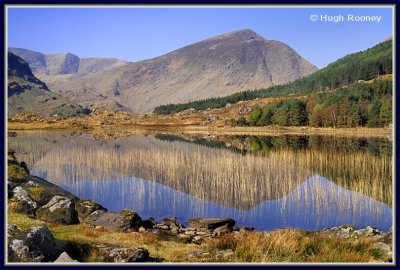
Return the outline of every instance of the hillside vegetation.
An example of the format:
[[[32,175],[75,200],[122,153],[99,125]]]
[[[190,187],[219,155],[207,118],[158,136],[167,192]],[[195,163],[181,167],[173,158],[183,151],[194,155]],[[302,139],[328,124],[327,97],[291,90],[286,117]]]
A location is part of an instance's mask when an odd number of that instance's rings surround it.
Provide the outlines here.
[[[247,119],[243,116],[233,124],[244,126],[248,125],[255,126],[264,126],[273,124],[283,126],[302,126],[309,125],[315,127],[356,127],[361,126],[376,127],[387,126],[392,123],[392,80],[391,76],[387,76],[368,82],[363,82],[355,83],[349,86],[340,88],[335,91],[315,94],[305,99],[286,99],[273,104],[255,108]]]
[[[250,90],[230,95],[225,97],[213,98],[181,104],[171,104],[159,106],[154,109],[154,113],[159,114],[169,114],[178,112],[192,108],[202,110],[209,108],[220,108],[225,106],[230,103],[236,103],[240,101],[277,96],[282,96],[297,93],[312,93],[324,91],[328,91],[346,86],[360,80],[370,80],[380,75],[388,74],[392,74],[392,41],[388,40],[377,45],[365,51],[351,54],[344,57],[332,63],[326,67],[308,76],[285,85],[274,86],[266,89]]]

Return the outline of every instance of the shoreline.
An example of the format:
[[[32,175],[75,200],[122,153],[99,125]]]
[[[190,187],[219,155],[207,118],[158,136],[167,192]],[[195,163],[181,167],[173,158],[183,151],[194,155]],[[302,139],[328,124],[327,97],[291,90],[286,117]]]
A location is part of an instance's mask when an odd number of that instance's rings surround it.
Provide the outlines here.
[[[353,128],[326,128],[302,127],[283,127],[279,126],[257,127],[236,127],[214,126],[184,125],[151,125],[153,124],[145,125],[108,125],[72,126],[65,123],[54,124],[40,123],[21,123],[9,122],[7,128],[8,131],[59,130],[92,132],[101,131],[125,132],[130,134],[141,133],[149,133],[166,132],[174,134],[182,134],[202,135],[206,134],[223,135],[253,135],[266,136],[271,135],[275,136],[284,135],[315,135],[328,136],[349,137],[384,138],[393,139],[394,132],[392,128],[369,128],[365,127]]]

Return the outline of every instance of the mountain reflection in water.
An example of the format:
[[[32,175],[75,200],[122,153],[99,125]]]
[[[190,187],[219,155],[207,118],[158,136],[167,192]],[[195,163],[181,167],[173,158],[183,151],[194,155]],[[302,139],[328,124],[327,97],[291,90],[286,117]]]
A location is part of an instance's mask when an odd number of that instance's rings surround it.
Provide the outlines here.
[[[374,155],[366,151],[342,152],[308,148],[292,149],[283,147],[270,149],[261,155],[253,151],[232,151],[226,148],[210,147],[203,145],[180,141],[163,141],[151,136],[133,136],[112,140],[95,140],[87,133],[80,134],[49,132],[18,132],[18,137],[9,138],[9,147],[15,149],[18,159],[27,161],[32,174],[37,175],[61,186],[82,198],[90,198],[113,210],[128,208],[138,212],[144,218],[151,216],[159,220],[167,216],[176,216],[182,222],[191,217],[221,216],[232,217],[242,226],[252,226],[258,229],[266,230],[284,227],[290,227],[314,230],[336,225],[351,224],[357,227],[372,225],[386,231],[392,225],[391,194],[391,155]],[[260,137],[259,142],[272,141],[265,137]]]
[[[184,222],[193,217],[213,217],[224,216],[234,218],[239,226],[252,226],[259,230],[271,230],[284,227],[292,227],[310,230],[316,230],[326,227],[331,227],[340,224],[351,224],[359,228],[373,224],[383,230],[388,230],[392,223],[392,210],[386,205],[360,193],[350,191],[338,186],[320,175],[314,175],[308,179],[286,196],[273,200],[267,200],[248,210],[242,210],[229,207],[208,201],[202,200],[190,195],[151,181],[133,178],[109,181],[94,181],[86,180],[77,182],[72,185],[61,185],[66,189],[82,198],[90,198],[108,207],[109,210],[134,209],[144,218],[153,217],[160,222],[164,217],[177,216],[179,221]]]

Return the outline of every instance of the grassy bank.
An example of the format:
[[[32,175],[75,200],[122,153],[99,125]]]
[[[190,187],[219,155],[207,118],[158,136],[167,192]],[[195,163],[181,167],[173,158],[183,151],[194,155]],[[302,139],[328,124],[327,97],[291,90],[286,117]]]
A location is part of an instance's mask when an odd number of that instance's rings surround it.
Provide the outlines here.
[[[163,259],[167,262],[384,262],[388,260],[383,252],[375,246],[375,242],[372,238],[362,237],[357,239],[351,238],[346,239],[333,236],[327,236],[319,233],[285,229],[272,232],[251,232],[238,236],[228,234],[216,239],[211,239],[200,245],[179,243],[177,240],[155,235],[151,233],[120,233],[108,232],[94,229],[82,224],[65,226],[61,225],[56,226],[32,219],[22,214],[18,214],[8,211],[8,224],[15,224],[22,229],[27,229],[33,226],[47,226],[55,237],[60,248],[66,248],[72,256],[77,256],[87,262],[94,262],[98,261],[96,253],[90,249],[90,245],[96,243],[103,243],[117,245],[124,247],[144,247],[148,249],[152,258]],[[198,256],[186,256],[192,252],[197,252]]]

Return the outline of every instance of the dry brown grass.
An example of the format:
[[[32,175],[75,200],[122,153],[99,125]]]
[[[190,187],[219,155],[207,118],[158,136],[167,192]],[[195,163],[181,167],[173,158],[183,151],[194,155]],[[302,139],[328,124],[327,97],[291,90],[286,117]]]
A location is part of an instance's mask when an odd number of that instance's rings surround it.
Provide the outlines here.
[[[382,252],[374,247],[374,241],[366,238],[358,239],[346,239],[335,237],[322,236],[317,233],[308,233],[296,230],[281,230],[277,232],[269,233],[254,232],[236,238],[230,235],[221,238],[208,245],[208,250],[212,254],[219,250],[231,249],[235,252],[233,258],[229,258],[230,261],[241,262],[367,262],[386,261]]]
[[[105,233],[106,233],[106,230],[102,229],[96,229],[87,225],[82,225],[81,231],[83,235],[92,238],[97,238],[101,236]]]
[[[225,235],[220,238],[207,241],[201,245],[185,244],[173,241],[160,241],[155,234],[147,233],[122,233],[98,231],[85,225],[54,226],[29,218],[22,214],[16,214],[9,211],[8,216],[8,224],[15,224],[22,229],[27,229],[33,226],[48,226],[58,242],[63,243],[68,242],[88,253],[84,258],[90,262],[99,261],[99,256],[94,249],[84,249],[83,246],[89,246],[94,243],[103,243],[125,247],[146,247],[153,258],[163,258],[168,262],[222,262],[226,261],[233,262],[383,262],[387,260],[382,252],[374,246],[374,239],[362,237],[358,239],[351,238],[347,239],[339,238],[334,236],[330,237],[316,233],[309,233],[301,231],[285,229],[273,232],[253,232],[236,237],[232,234]],[[235,253],[232,257],[216,259],[215,255],[217,251],[231,249]],[[186,254],[198,249],[209,251],[208,255],[197,257],[187,258]]]

